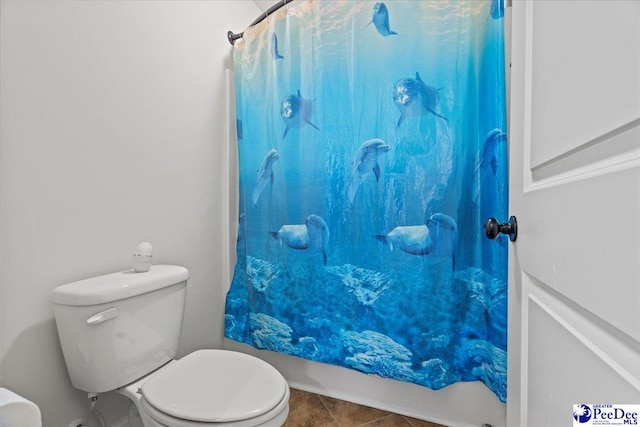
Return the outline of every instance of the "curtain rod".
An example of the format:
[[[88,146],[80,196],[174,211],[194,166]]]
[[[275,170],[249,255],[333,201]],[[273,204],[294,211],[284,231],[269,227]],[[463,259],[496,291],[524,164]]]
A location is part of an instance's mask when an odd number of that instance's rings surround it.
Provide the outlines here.
[[[265,12],[252,22],[249,27],[252,27],[263,21],[263,20],[286,4],[291,2],[294,0],[281,0],[272,6]],[[228,31],[227,36],[228,40],[230,44],[234,45],[235,41],[236,40],[243,37],[244,32],[237,34],[233,33],[232,31]]]

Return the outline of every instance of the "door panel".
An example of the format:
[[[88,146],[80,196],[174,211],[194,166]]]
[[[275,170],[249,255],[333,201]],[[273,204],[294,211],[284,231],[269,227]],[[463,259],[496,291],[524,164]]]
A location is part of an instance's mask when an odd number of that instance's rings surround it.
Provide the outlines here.
[[[638,345],[631,339],[619,336],[612,328],[604,327],[600,321],[530,277],[525,275],[522,282],[527,288],[528,324],[527,385],[528,426],[546,426],[571,425],[571,420],[566,417],[574,403],[584,403],[611,402],[624,403],[639,390],[640,366],[637,359]]]
[[[531,165],[536,167],[582,147],[601,136],[640,118],[640,83],[637,77],[640,73],[640,61],[625,52],[640,52],[640,33],[638,27],[639,9],[635,2],[627,1],[616,2],[587,0],[582,2],[570,1],[536,2],[532,9],[534,30],[532,34],[532,117],[536,124],[532,130]]]
[[[624,332],[640,341],[640,311],[638,307],[640,300],[640,255],[638,242],[640,210],[638,203],[629,194],[639,191],[640,176],[638,167],[618,170],[619,164],[614,168],[605,168],[598,170],[598,174],[590,177],[567,174],[561,179],[550,179],[535,182],[525,190],[523,208],[527,213],[519,215],[522,244],[517,245],[523,270],[540,281]]]
[[[573,403],[640,403],[640,2],[560,1],[513,2],[510,138],[510,213],[518,217],[519,235],[510,252],[508,426],[533,427],[571,425]]]

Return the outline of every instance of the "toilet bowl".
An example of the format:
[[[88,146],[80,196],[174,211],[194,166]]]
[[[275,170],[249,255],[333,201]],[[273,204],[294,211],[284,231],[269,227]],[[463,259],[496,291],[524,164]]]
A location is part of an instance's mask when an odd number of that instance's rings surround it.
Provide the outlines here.
[[[142,379],[116,390],[128,398],[135,404],[145,427],[194,427],[217,426],[242,427],[264,427],[281,426],[286,419],[289,411],[288,403],[290,391],[287,383],[277,370],[262,360],[246,354],[222,350],[198,350],[177,361],[172,361]]]
[[[130,425],[134,427],[141,421],[144,427],[281,427],[288,416],[289,387],[285,379],[275,368],[258,358],[244,353],[224,350],[198,350],[175,361],[181,331],[188,274],[184,267],[157,264],[147,272],[125,271],[83,280],[58,287],[51,292],[50,300],[53,305],[60,342],[71,382],[77,388],[93,395],[114,390],[131,400],[134,410],[130,412]]]

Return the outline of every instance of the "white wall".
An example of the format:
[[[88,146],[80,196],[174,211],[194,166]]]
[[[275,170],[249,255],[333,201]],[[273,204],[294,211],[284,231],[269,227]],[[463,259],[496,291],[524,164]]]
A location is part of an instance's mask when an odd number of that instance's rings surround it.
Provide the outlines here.
[[[184,265],[191,271],[181,351],[221,346],[223,305],[221,290],[228,240],[227,226],[221,222],[228,192],[221,174],[225,161],[227,117],[225,67],[229,67],[231,47],[225,38],[228,30],[241,31],[261,12],[252,1],[10,1],[1,0],[0,93],[0,383],[40,404],[46,427],[66,427],[72,419],[88,412],[87,396],[70,386],[58,342],[52,310],[47,300],[51,288],[81,278],[130,268],[132,252],[141,240],[153,243],[155,262]],[[111,398],[117,410],[98,404],[109,420],[122,418],[120,396]]]

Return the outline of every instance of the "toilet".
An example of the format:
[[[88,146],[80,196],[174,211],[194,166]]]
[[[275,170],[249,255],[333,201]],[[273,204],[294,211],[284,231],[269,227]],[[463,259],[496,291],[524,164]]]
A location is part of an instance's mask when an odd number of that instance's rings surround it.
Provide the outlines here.
[[[148,272],[138,273],[131,270],[85,279],[55,288],[50,295],[65,361],[72,385],[92,395],[114,390],[131,400],[130,423],[135,427],[138,414],[143,427],[278,427],[283,425],[289,413],[289,387],[283,376],[273,367],[260,359],[244,353],[213,349],[197,350],[178,360],[173,359],[177,352],[181,331],[189,270],[179,266],[155,265]]]

